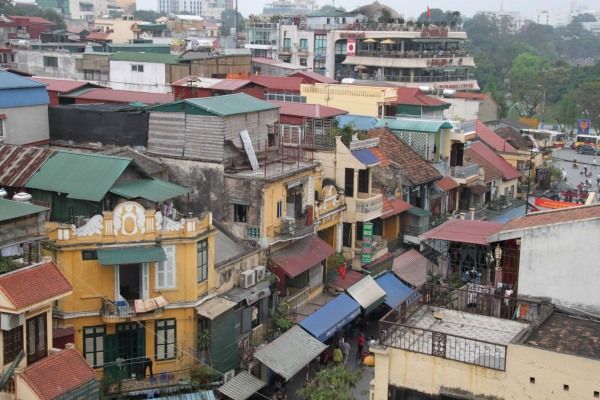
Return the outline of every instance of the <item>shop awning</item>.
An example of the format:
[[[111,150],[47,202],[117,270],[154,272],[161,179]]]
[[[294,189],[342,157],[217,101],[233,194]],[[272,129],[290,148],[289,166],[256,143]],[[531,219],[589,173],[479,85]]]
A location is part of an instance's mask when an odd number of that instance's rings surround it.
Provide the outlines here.
[[[334,254],[334,249],[315,235],[301,239],[289,245],[284,248],[273,253],[271,258],[275,265],[283,269],[287,276],[293,278],[305,272],[324,261],[328,257]]]
[[[229,310],[236,306],[237,303],[229,300],[222,297],[214,297],[204,302],[195,309],[199,315],[212,320]]]
[[[233,400],[246,400],[259,390],[266,386],[265,382],[255,377],[246,371],[242,371],[226,383],[218,388],[217,390],[224,395]]]
[[[135,299],[134,305],[136,313],[145,313],[153,311],[157,309],[163,308],[170,303],[163,296],[159,296],[154,298],[148,299]]]
[[[223,294],[223,297],[237,304],[238,303],[245,300],[248,305],[250,305],[263,298],[271,295],[270,287],[270,282],[266,280],[256,284],[256,285],[246,289],[239,287],[234,288],[227,292]]]
[[[282,377],[289,380],[328,347],[304,331],[303,329],[296,325],[272,342],[266,345],[255,352],[254,357]]]
[[[101,265],[112,265],[131,264],[149,262],[159,262],[167,260],[163,249],[160,247],[141,247],[137,246],[135,247],[114,248],[106,249],[101,249],[97,250],[98,260]]]
[[[317,339],[323,342],[330,338],[338,331],[354,319],[360,314],[360,304],[346,294],[342,294],[300,322],[300,326],[303,328]]]
[[[375,281],[371,276],[365,276],[364,278],[349,288],[347,290],[348,294],[357,301],[367,314],[368,313],[373,310],[379,305],[385,301],[386,293]]]
[[[110,192],[128,199],[141,198],[156,202],[160,202],[183,195],[191,191],[190,189],[168,182],[157,179],[139,179],[115,184],[110,190]]]
[[[394,308],[398,307],[403,302],[407,300],[410,304],[415,301],[418,294],[409,287],[404,284],[390,272],[374,280],[386,293],[386,298],[385,302],[389,307]]]
[[[453,242],[486,245],[488,244],[488,237],[498,232],[502,228],[503,224],[488,221],[474,220],[451,219],[419,236],[423,240],[443,240]]]

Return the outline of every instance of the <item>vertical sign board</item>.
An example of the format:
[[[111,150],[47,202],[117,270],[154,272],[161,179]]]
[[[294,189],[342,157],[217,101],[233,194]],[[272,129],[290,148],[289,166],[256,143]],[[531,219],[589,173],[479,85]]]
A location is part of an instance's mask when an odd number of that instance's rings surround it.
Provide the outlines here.
[[[363,223],[363,236],[362,247],[361,262],[366,265],[372,261],[373,241],[373,223]]]
[[[578,119],[577,128],[577,134],[584,134],[589,135],[590,133],[591,119]]]

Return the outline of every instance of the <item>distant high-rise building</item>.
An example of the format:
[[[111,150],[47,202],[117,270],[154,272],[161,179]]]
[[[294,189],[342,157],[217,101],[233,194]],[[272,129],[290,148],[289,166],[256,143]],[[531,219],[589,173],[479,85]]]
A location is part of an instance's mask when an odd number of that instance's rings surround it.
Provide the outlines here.
[[[558,27],[568,25],[570,22],[570,16],[567,10],[557,8],[553,9],[543,9],[537,10],[535,22],[542,25],[549,25],[553,27]]]
[[[201,0],[202,4],[202,16],[209,19],[220,20],[223,12],[229,9],[235,9],[235,5],[236,5],[234,0]]]
[[[508,11],[501,10],[497,11],[480,11],[476,13],[481,14],[486,16],[491,22],[495,24],[500,32],[505,33],[509,33],[513,34],[519,32],[525,24],[525,18],[517,11]]]
[[[318,9],[318,5],[315,0],[278,0],[271,3],[267,3],[263,9],[263,15],[302,15],[307,14]]]

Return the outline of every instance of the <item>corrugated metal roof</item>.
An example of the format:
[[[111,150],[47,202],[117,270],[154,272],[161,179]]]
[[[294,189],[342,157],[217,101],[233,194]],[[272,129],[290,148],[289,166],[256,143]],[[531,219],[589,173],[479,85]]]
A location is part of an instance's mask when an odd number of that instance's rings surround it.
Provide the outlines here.
[[[210,88],[214,85],[222,81],[224,79],[210,78],[195,76],[188,76],[171,83],[171,86],[185,87],[200,88]]]
[[[11,89],[34,88],[44,88],[44,85],[31,79],[26,78],[16,74],[5,71],[0,70],[0,90]]]
[[[288,380],[294,376],[327,348],[327,346],[311,336],[300,327],[296,325],[272,342],[259,349],[255,352],[254,357],[279,375]]]
[[[221,393],[233,400],[246,400],[259,390],[266,386],[267,383],[255,377],[246,371],[242,371],[226,383],[217,389]]]
[[[360,150],[356,150],[352,151],[353,156],[359,161],[363,164],[367,166],[373,165],[379,163],[381,160],[369,149],[362,149]]]
[[[407,252],[402,254],[394,259],[392,267],[393,272],[402,280],[415,287],[419,287],[427,282],[427,270],[430,263],[429,260],[416,250],[412,249]]]
[[[293,278],[310,269],[323,261],[328,257],[335,253],[334,249],[325,242],[316,236],[313,235],[308,237],[298,240],[282,249],[274,252],[271,257],[274,264],[278,267],[282,268],[289,277]]]
[[[419,237],[422,239],[433,239],[464,243],[477,244],[484,245],[488,244],[488,237],[502,230],[503,224],[488,221],[472,220],[450,219],[441,225],[426,232]]]
[[[230,91],[234,91],[239,89],[251,83],[251,80],[233,79],[224,79],[209,87],[213,90]]]
[[[330,84],[334,84],[339,82],[334,79],[325,76],[312,71],[299,71],[294,73],[289,75],[289,76],[296,77],[304,78],[304,77],[308,78],[313,81],[323,83]]]
[[[499,174],[505,180],[510,180],[515,179],[521,176],[522,172],[518,170],[511,165],[503,158],[482,142],[475,142],[470,145],[465,152],[466,157],[472,159],[484,168],[484,173],[486,182],[497,178]]]
[[[277,106],[244,93],[237,93],[237,94],[200,98],[182,100],[193,106],[197,107],[217,116],[225,116],[264,111],[278,108]]]
[[[268,280],[264,280],[249,288],[244,289],[240,287],[236,287],[224,293],[222,296],[233,302],[238,303],[245,300],[248,305],[252,304],[262,298],[270,296],[270,283]]]
[[[360,304],[346,294],[343,293],[301,321],[300,325],[307,331],[317,339],[324,342],[331,337],[359,315],[361,311]]]
[[[397,130],[418,132],[431,133],[435,133],[442,129],[452,129],[452,124],[447,121],[439,120],[424,120],[405,118],[399,118],[387,117],[382,119],[377,122],[376,127],[386,127],[392,130]]]
[[[479,139],[495,150],[501,152],[516,153],[517,151],[514,147],[490,128],[485,125],[484,123],[479,120],[475,120],[475,131]]]
[[[303,82],[303,78],[287,76],[256,75],[253,75],[248,78],[253,82],[272,90],[278,90],[290,92],[300,92],[300,86]]]
[[[114,185],[110,190],[110,192],[129,199],[141,198],[156,202],[160,202],[183,195],[190,192],[190,189],[168,182],[157,179],[139,179],[135,180],[127,181]]]
[[[331,107],[315,104],[296,103],[292,102],[268,101],[271,103],[279,107],[280,107],[280,115],[287,115],[300,117],[317,119],[328,118],[347,114],[347,111]]]
[[[404,284],[391,273],[388,273],[376,279],[376,283],[385,291],[386,295],[385,303],[391,308],[395,308],[407,299],[410,303],[416,299],[417,293],[412,289]]]
[[[328,286],[336,290],[340,291],[344,291],[359,281],[365,276],[361,273],[350,268],[346,273],[345,277],[340,276],[336,278],[333,282],[329,283]]]
[[[61,93],[66,93],[87,86],[95,86],[86,81],[82,81],[65,79],[51,78],[34,76],[30,78],[30,79],[42,84],[46,85],[46,89],[49,91],[55,91]]]
[[[166,93],[158,93],[118,90],[114,90],[106,88],[95,88],[72,94],[64,97],[73,97],[79,99],[96,101],[100,103],[105,101],[110,102],[128,103],[137,102],[141,102],[147,104],[159,104],[172,102],[174,99],[174,95]]]
[[[130,52],[115,52],[111,57],[111,61],[122,61],[141,62],[148,63],[171,64],[178,64],[181,60],[180,56],[168,54],[152,53]]]
[[[213,390],[205,391],[191,393],[172,395],[157,397],[155,397],[155,400],[216,400]]]
[[[93,201],[100,201],[115,183],[131,162],[131,159],[94,154],[58,151],[44,163],[40,169],[30,178],[26,185],[27,188],[43,190],[68,194],[68,198]]]
[[[347,289],[348,294],[354,298],[361,306],[363,308],[367,310],[372,309],[374,305],[382,302],[386,295],[386,293],[376,282],[371,276],[365,276],[364,278]]]
[[[237,305],[237,303],[226,299],[222,297],[215,297],[206,301],[197,307],[196,306],[196,310],[198,314],[211,320],[231,309]]]
[[[48,210],[47,208],[34,205],[28,203],[24,203],[5,199],[0,199],[0,222],[29,215],[39,213]]]
[[[47,148],[28,147],[11,145],[0,146],[0,185],[10,187],[19,188],[24,187],[26,183],[31,177],[55,151],[51,149]]]
[[[406,202],[401,199],[388,199],[385,195],[383,198],[383,207],[381,219],[385,219],[394,216],[406,211],[413,206]]]

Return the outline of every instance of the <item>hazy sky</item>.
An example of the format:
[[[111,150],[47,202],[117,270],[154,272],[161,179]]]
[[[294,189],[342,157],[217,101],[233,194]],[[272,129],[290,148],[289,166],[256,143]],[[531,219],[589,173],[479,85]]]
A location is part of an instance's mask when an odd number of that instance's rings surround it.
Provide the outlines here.
[[[588,9],[593,9],[600,10],[600,0],[580,0],[573,2],[566,0],[453,0],[381,0],[379,1],[393,8],[407,17],[417,17],[421,12],[425,11],[428,5],[432,8],[436,8],[457,10],[467,16],[471,16],[477,11],[499,10],[502,2],[506,11],[519,11],[527,17],[533,18],[537,9],[563,9],[566,14],[574,3],[576,7],[581,6]],[[239,10],[243,15],[256,14],[260,13],[264,4],[273,0],[239,0]],[[335,0],[336,6],[342,6],[349,10],[362,5],[368,4],[372,0]],[[331,4],[333,0],[317,0],[320,5]]]

